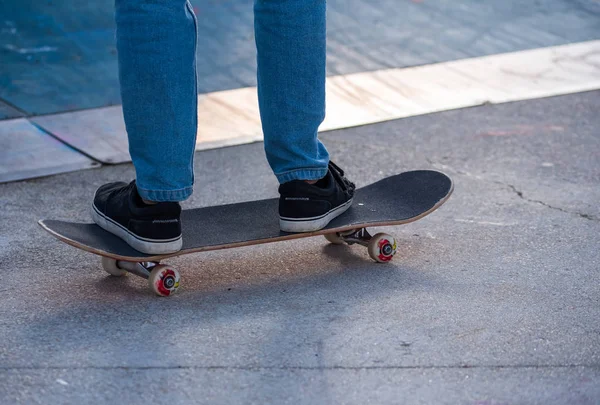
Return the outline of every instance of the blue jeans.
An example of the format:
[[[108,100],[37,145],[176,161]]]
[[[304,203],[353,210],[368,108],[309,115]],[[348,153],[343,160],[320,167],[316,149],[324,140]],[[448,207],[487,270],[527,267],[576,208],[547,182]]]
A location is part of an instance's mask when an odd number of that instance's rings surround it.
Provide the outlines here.
[[[195,57],[197,36],[197,21],[190,3],[185,0],[116,0],[117,43],[122,101],[131,157],[136,170],[137,188],[143,199],[155,201],[183,201],[191,195],[194,181],[193,162],[197,129],[197,91]],[[325,116],[326,0],[255,0],[254,8],[258,69],[258,91],[266,157],[280,183],[298,179],[315,180],[326,176],[329,157],[327,150],[317,137],[317,131]]]

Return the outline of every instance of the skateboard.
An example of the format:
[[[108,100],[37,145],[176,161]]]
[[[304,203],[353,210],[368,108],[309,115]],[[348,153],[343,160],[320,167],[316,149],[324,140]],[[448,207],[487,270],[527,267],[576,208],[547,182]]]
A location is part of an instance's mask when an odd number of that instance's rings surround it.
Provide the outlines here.
[[[397,250],[397,243],[394,237],[385,233],[370,234],[366,228],[399,225],[415,221],[431,213],[447,201],[453,190],[453,181],[444,174],[436,171],[420,170],[407,172],[388,177],[356,190],[352,206],[344,213],[330,222],[326,228],[309,233],[287,233],[279,230],[277,198],[184,210],[181,215],[183,246],[179,252],[162,255],[148,255],[135,250],[122,240],[93,223],[78,223],[55,220],[40,220],[39,224],[52,235],[67,244],[101,256],[102,269],[114,276],[122,276],[129,272],[147,279],[151,290],[161,296],[170,296],[182,285],[179,272],[172,266],[160,263],[165,259],[186,254],[296,239],[323,235],[330,243],[337,244],[361,245],[366,247],[370,257],[377,262],[383,263],[391,261]]]

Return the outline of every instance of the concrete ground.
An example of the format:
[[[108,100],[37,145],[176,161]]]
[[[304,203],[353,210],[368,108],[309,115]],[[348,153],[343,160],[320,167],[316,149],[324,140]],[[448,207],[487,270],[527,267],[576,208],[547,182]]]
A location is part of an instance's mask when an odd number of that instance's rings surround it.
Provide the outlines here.
[[[178,294],[165,300],[154,296],[140,277],[111,278],[102,271],[97,257],[57,242],[35,223],[40,217],[89,221],[88,209],[94,189],[104,182],[134,177],[132,165],[122,165],[0,185],[0,326],[0,404],[180,404],[367,404],[600,404],[600,116],[600,91],[552,98],[446,112],[322,134],[334,158],[360,186],[397,172],[430,167],[447,172],[455,181],[455,194],[436,213],[412,224],[385,229],[397,236],[400,247],[394,262],[383,266],[372,262],[361,247],[332,246],[317,238],[191,255],[169,260],[182,271],[183,286]],[[276,196],[277,185],[264,159],[261,143],[197,153],[196,158],[197,191],[186,208]]]

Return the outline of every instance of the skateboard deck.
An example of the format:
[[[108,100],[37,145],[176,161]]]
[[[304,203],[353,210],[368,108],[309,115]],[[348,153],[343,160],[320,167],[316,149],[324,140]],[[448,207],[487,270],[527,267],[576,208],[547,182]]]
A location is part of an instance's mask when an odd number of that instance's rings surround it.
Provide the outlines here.
[[[143,270],[133,271],[127,262],[150,263],[156,265],[164,259],[191,253],[238,247],[321,235],[325,235],[333,243],[359,243],[368,247],[371,237],[364,227],[400,225],[418,220],[439,208],[450,196],[453,190],[453,182],[444,174],[436,171],[418,170],[391,176],[356,190],[352,206],[344,213],[332,221],[322,230],[305,233],[286,233],[279,230],[277,198],[184,210],[181,215],[183,246],[179,252],[162,255],[147,255],[132,248],[122,240],[93,223],[78,223],[56,220],[40,220],[39,224],[47,231],[62,242],[109,259],[103,261],[104,268],[112,274],[121,273],[115,264],[125,262],[127,271],[146,277],[150,275],[150,268],[146,267],[147,273]],[[396,248],[394,240],[392,256]]]

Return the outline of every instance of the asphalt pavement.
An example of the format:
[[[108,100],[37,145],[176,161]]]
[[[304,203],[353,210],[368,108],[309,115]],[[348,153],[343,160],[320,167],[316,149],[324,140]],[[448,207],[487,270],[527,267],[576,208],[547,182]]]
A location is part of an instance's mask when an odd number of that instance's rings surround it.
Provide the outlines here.
[[[108,181],[133,179],[135,173],[130,163],[0,185],[0,403],[5,404],[186,404],[466,404],[477,405],[550,404],[600,404],[600,116],[600,91],[558,97],[450,111],[322,134],[333,158],[360,187],[392,174],[415,169],[436,169],[446,172],[456,182],[453,196],[438,211],[412,224],[384,229],[398,237],[399,251],[392,264],[372,263],[363,247],[331,246],[321,237],[184,256],[167,261],[181,270],[183,285],[177,295],[166,299],[154,296],[140,277],[110,278],[100,267],[99,258],[56,241],[36,224],[42,218],[89,221],[89,208],[94,188]],[[277,184],[264,158],[262,142],[196,153],[196,193],[183,205],[188,208],[277,196]]]

